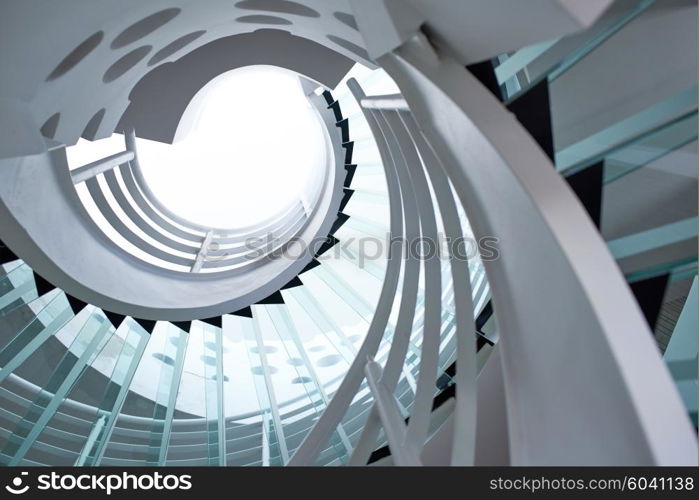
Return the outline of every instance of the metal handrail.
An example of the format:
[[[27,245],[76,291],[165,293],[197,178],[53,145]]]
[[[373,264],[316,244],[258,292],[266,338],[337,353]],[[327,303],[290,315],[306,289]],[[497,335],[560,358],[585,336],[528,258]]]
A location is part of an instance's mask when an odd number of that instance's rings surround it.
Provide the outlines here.
[[[120,236],[140,250],[160,261],[189,269],[190,272],[216,272],[220,268],[240,268],[269,255],[290,240],[304,228],[311,216],[302,202],[295,203],[280,213],[259,223],[242,228],[228,229],[208,227],[193,223],[174,214],[157,199],[146,183],[139,166],[134,130],[124,133],[126,151],[72,170],[71,175],[75,184],[85,182],[89,193],[103,217]],[[106,193],[107,189],[116,202],[120,210],[143,234],[135,232],[109,202]],[[319,183],[311,195],[311,204],[315,205],[321,194],[324,183]],[[96,178],[100,174],[105,175],[106,187],[99,183]],[[120,172],[125,188],[117,181],[116,170]],[[186,244],[175,238],[182,238],[198,245]],[[272,240],[265,244],[253,243]]]

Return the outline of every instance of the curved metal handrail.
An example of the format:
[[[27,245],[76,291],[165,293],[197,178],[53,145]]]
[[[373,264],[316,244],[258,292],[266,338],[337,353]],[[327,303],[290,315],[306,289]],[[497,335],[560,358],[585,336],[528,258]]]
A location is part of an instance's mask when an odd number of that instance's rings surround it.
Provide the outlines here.
[[[230,266],[236,264],[253,262],[252,260],[269,258],[273,253],[281,248],[301,231],[307,223],[308,219],[305,212],[300,215],[296,221],[291,221],[288,227],[284,228],[283,232],[274,234],[266,235],[265,240],[269,240],[269,242],[251,250],[242,246],[247,252],[238,252],[227,250],[219,250],[209,255],[223,258],[214,260],[205,259],[203,268],[207,269]],[[260,254],[261,250],[265,253]]]
[[[221,234],[242,232],[247,233],[257,232],[262,230],[274,221],[278,219],[279,214],[274,215],[263,221],[248,226],[233,228],[220,228],[201,225],[188,220],[174,213],[160,201],[150,188],[143,175],[138,158],[135,130],[131,129],[124,134],[125,144],[127,150],[133,152],[133,158],[131,161],[136,182],[146,197],[160,212],[179,224],[189,229],[204,232],[213,231]],[[283,209],[280,213],[284,213],[288,209]]]
[[[364,379],[364,366],[368,358],[373,358],[382,339],[393,304],[402,265],[400,247],[398,252],[390,252],[383,285],[373,318],[364,341],[340,386],[316,424],[290,459],[288,465],[305,465],[313,463],[314,457],[321,451],[342,418]],[[385,151],[380,151],[384,160],[388,188],[391,234],[400,240],[403,234],[402,196],[396,173],[390,165],[390,157],[385,157]]]
[[[417,302],[417,290],[421,267],[419,259],[409,249],[404,258],[402,294],[388,360],[382,372],[380,383],[391,389],[397,381],[408,350],[408,345],[412,334]],[[402,203],[405,220],[405,239],[409,242],[417,241],[420,237],[420,212],[411,188],[406,181],[405,163],[401,152],[389,146],[389,131],[381,129],[377,124],[379,117],[367,114],[366,118],[371,128],[385,165],[389,165],[394,172],[401,187]],[[381,428],[379,417],[381,409],[375,401],[359,442],[355,448],[351,462],[359,459],[362,449],[372,451]],[[409,465],[418,465],[415,461],[405,457],[400,449],[393,448],[400,464]],[[358,101],[364,96],[355,80],[349,80],[348,85]]]
[[[194,262],[195,254],[193,253],[191,258],[180,257],[165,251],[148,242],[129,228],[126,224],[111,206],[108,201],[97,179],[94,177],[85,181],[88,191],[101,213],[113,229],[117,231],[119,235],[138,248],[150,255],[163,261],[182,266],[191,267]]]
[[[200,243],[205,234],[204,232],[191,232],[181,228],[157,211],[151,204],[143,193],[138,185],[130,163],[118,166],[120,173],[126,187],[126,191],[135,203],[148,218],[152,220],[155,226],[161,228],[167,232],[186,240],[191,241],[196,243]]]
[[[196,254],[200,247],[185,244],[168,236],[162,232],[157,230],[152,226],[139,214],[135,208],[127,198],[124,191],[119,184],[114,169],[104,173],[105,180],[110,191],[120,208],[131,221],[148,236],[170,248],[184,252]]]
[[[462,361],[455,375],[456,391],[455,420],[463,424],[454,429],[454,437],[452,447],[452,465],[471,465],[474,461],[475,446],[477,389],[476,384],[477,369],[474,307],[455,307],[457,347],[456,358]],[[450,191],[448,180],[432,151],[422,137],[411,114],[402,112],[399,115],[421,157],[435,191],[445,193]],[[474,299],[468,262],[458,262],[450,252],[449,259],[451,272],[453,296],[455,304],[467,304]],[[452,196],[441,196],[437,198],[447,238],[451,241],[458,241],[464,238],[455,201]]]
[[[293,238],[305,227],[310,215],[302,203],[295,203],[280,213],[258,224],[236,229],[221,229],[194,224],[177,216],[160,203],[147,185],[139,167],[135,139],[135,133],[132,129],[124,135],[128,154],[117,154],[109,161],[96,162],[72,171],[75,182],[85,182],[88,191],[103,217],[118,234],[135,247],[158,260],[197,272],[203,269],[215,273],[218,268],[238,269],[261,257],[267,256]],[[122,212],[146,237],[132,230],[108,202],[104,189],[108,189]],[[314,208],[320,196],[325,181],[318,185],[311,195],[311,203]],[[118,167],[124,181],[125,190],[118,181],[114,167]],[[107,187],[103,189],[96,177],[99,173],[104,175]],[[198,243],[197,247],[178,241],[174,236]],[[258,245],[252,244],[266,239],[270,240],[268,244]],[[145,239],[150,238],[167,249],[161,248]],[[220,245],[229,245],[238,243],[244,244],[221,249]],[[182,251],[187,257],[176,254]],[[327,171],[323,176],[327,181]]]

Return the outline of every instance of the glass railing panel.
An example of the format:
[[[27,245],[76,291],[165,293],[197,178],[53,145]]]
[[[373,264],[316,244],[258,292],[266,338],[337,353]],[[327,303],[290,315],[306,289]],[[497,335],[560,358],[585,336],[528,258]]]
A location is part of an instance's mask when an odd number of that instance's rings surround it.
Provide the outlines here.
[[[343,115],[343,119],[350,119],[350,127],[354,121],[361,121],[362,115],[361,110],[356,102],[348,92],[345,92],[346,86],[338,85],[337,91],[333,91],[333,97],[340,103],[340,107]]]
[[[319,299],[304,286],[290,289],[286,291],[286,305],[288,312],[298,331],[303,333],[302,338],[307,343],[318,337],[325,337],[339,355],[349,364],[353,361],[357,351],[363,339],[361,334],[349,334],[347,326],[355,327],[359,325],[358,331],[363,329],[364,322],[355,312],[342,309],[338,310],[328,306],[326,302],[321,303]],[[349,318],[345,317],[349,313]]]
[[[360,385],[360,389],[355,396],[346,413],[341,420],[341,424],[343,428],[348,435],[350,441],[354,446],[361,435],[361,431],[366,423],[368,417],[373,403],[373,398],[365,381]],[[383,439],[380,438],[377,442],[377,446],[384,443]],[[318,465],[325,465],[325,463],[317,462]]]
[[[97,412],[91,426],[87,441],[83,447],[75,465],[85,465],[92,466],[99,465],[106,446],[111,436],[127,395],[130,384],[143,355],[146,346],[150,338],[150,334],[137,323],[130,318],[126,318],[101,354],[92,364],[92,368],[108,377],[100,401],[96,407]]]
[[[225,465],[226,454],[224,408],[224,383],[229,378],[223,374],[224,356],[221,329],[207,323],[195,321],[190,325],[186,350],[176,397],[173,402],[174,408],[173,415],[165,418],[170,421],[170,435],[167,447],[166,465],[171,466],[183,465],[188,463],[214,466]]]
[[[388,203],[388,196],[386,192],[371,186],[361,187],[354,185],[354,180],[352,188],[355,191],[346,207],[353,207],[357,215],[365,217],[371,217],[372,210],[377,210],[386,211]],[[375,181],[378,177],[379,180],[381,176],[364,176],[370,178],[371,181]],[[362,207],[368,205],[367,209]]]
[[[381,195],[388,200],[388,195],[387,188],[383,166],[379,164],[366,164],[359,164],[355,172],[351,185],[351,189],[358,190],[364,190],[377,196]]]
[[[34,362],[41,362],[49,356],[55,354],[58,347],[59,358],[52,370],[43,370],[48,374],[41,385],[42,391],[33,401],[13,432],[12,436],[5,446],[2,454],[12,457],[8,465],[17,465],[30,450],[76,382],[100,352],[115,330],[100,310],[89,307],[84,309],[82,316],[87,316],[79,333],[67,350],[57,346],[42,345],[42,349],[33,356]],[[77,455],[70,455],[74,462]]]
[[[204,340],[204,330],[200,322],[192,322],[188,335],[187,348],[184,356],[183,367],[174,404],[178,415],[173,416],[166,460],[168,466],[175,465],[178,460],[189,459],[198,459],[208,462],[207,405],[209,398],[216,398],[216,388],[210,396],[206,391],[208,387],[206,376],[210,364],[216,365],[217,360],[209,352]],[[187,450],[186,444],[195,445],[195,450]],[[191,421],[184,420],[191,417]]]
[[[6,305],[0,313],[0,318],[8,316],[19,310],[29,311],[33,310],[35,311],[43,307],[44,304],[53,299],[56,294],[61,293],[61,289],[54,289],[46,293],[42,296],[39,296],[36,290],[34,280],[31,281],[24,284],[24,290],[27,290],[23,296],[16,300]]]
[[[196,325],[203,329],[203,344],[206,349],[202,359],[204,366],[204,384],[206,408],[207,457],[209,465],[222,466],[226,465],[225,461],[226,453],[225,437],[224,400],[223,345],[221,328],[196,321]]]
[[[367,218],[354,215],[347,220],[343,226],[344,227],[350,228],[359,233],[365,237],[377,238],[381,241],[386,241],[389,233],[389,228],[387,224],[379,223]]]
[[[565,174],[572,174],[597,162],[609,155],[617,152],[636,143],[651,139],[655,134],[679,121],[689,119],[693,116],[696,121],[697,101],[697,86],[695,85],[684,91],[680,92],[661,102],[655,104],[638,113],[557,152],[555,156],[556,169]],[[683,134],[691,133],[691,125],[686,122],[687,130]]]
[[[664,354],[664,359],[674,380],[679,393],[696,428],[697,422],[697,354],[698,348],[697,331],[699,331],[699,322],[697,310],[697,277],[693,276],[691,287]]]
[[[365,330],[373,318],[375,303],[371,302],[370,298],[359,291],[354,285],[354,281],[350,275],[344,277],[337,273],[333,267],[329,266],[320,266],[312,271],[314,275],[319,277],[331,291],[363,318],[365,323]],[[397,291],[384,337],[384,341],[379,347],[376,357],[377,360],[381,361],[387,356],[390,345],[390,339],[393,333],[394,325],[397,318],[401,296]],[[415,345],[411,343],[410,350],[416,350]],[[402,288],[399,280],[398,291]],[[362,334],[365,335],[366,331]]]
[[[383,181],[385,184],[385,173],[384,166],[380,163],[367,163],[361,165],[362,173],[367,176],[376,176],[378,175],[383,176]]]
[[[292,384],[302,386],[306,394],[305,403],[311,408],[307,420],[313,417],[320,417],[330,400],[326,387],[329,380],[344,376],[349,366],[347,362],[336,349],[334,344],[328,337],[322,336],[316,339],[317,345],[326,347],[320,358],[306,349],[308,333],[298,329],[291,314],[286,305],[267,305],[266,309],[272,321],[287,356],[287,364],[293,367],[296,376],[291,380]],[[330,441],[340,459],[344,460],[351,447],[346,434],[340,426],[333,434]],[[290,454],[294,452],[310,428],[312,422],[307,422],[290,447]]]
[[[156,464],[162,459],[158,452],[166,434],[166,422],[169,394],[173,380],[180,380],[179,376],[175,377],[175,367],[180,365],[186,351],[186,335],[176,327],[168,323],[156,323],[136,370],[129,383],[127,393],[100,463],[104,465],[123,462],[133,465]],[[162,447],[167,453],[167,443]]]
[[[302,417],[295,412],[304,408],[313,413],[316,406],[324,404],[310,374],[299,375],[299,371],[308,372],[311,362],[307,353],[290,356],[281,336],[288,336],[292,333],[287,326],[280,310],[283,305],[258,305],[252,310],[259,329],[261,343],[256,348],[260,356],[261,366],[264,373],[265,388],[268,393],[271,409],[272,422],[279,445],[282,460],[285,464],[302,439],[299,430],[298,419]],[[326,354],[329,346],[317,344],[318,340],[314,338],[318,351]],[[334,358],[328,358],[330,362],[335,362]]]
[[[354,281],[349,275],[341,276],[325,264],[304,275],[304,281],[310,295],[314,297],[322,297],[322,306],[333,313],[327,316],[337,317],[336,311],[341,311],[346,314],[349,309],[351,318],[359,318],[359,322],[355,323],[356,319],[353,319],[353,323],[362,339],[366,333],[366,329],[373,316],[373,307],[369,300],[356,290],[354,286]],[[390,347],[390,339],[393,329],[389,327],[377,354],[376,359],[384,363]],[[357,408],[351,408],[342,420],[352,425],[357,424]],[[344,423],[340,426],[353,444],[353,433],[346,429]],[[359,347],[359,338],[353,338],[349,337],[355,349]],[[328,302],[333,302],[335,305],[328,309]],[[367,415],[362,414],[359,418],[364,419]],[[348,272],[354,266],[348,266]],[[347,326],[342,329],[347,331]]]
[[[223,318],[223,349],[225,358],[224,363],[224,394],[226,423],[227,465],[245,465],[256,463],[269,465],[269,431],[268,424],[264,423],[259,399],[264,396],[259,378],[259,369],[252,369],[260,366],[259,356],[248,349],[256,345],[253,334],[250,342],[251,326],[246,327],[245,323],[251,324],[251,319],[226,314]],[[250,415],[247,417],[237,418],[241,415]],[[263,458],[263,451],[267,454]]]
[[[375,311],[375,301],[372,301],[370,297],[363,294],[355,285],[355,281],[350,274],[344,277],[337,273],[333,267],[328,265],[324,265],[318,267],[312,271],[314,275],[320,278],[329,290],[344,302],[363,318],[365,325],[362,336],[366,335],[366,330],[371,322]],[[375,358],[380,361],[384,359],[388,352],[390,345],[390,339],[393,333],[393,328],[398,312],[399,296],[397,295],[392,308],[388,325],[384,334],[384,341],[380,344],[377,352]],[[364,288],[371,286],[369,281]]]
[[[170,323],[159,322],[154,330],[152,344],[156,339],[156,332],[161,332],[157,341],[154,345],[160,346],[161,350],[157,358],[160,362],[159,370],[152,374],[136,373],[137,378],[146,377],[155,382],[154,408],[152,414],[152,422],[146,460],[146,464],[155,465],[164,465],[167,455],[172,423],[181,381],[188,341],[187,333]]]
[[[416,381],[415,377],[419,363],[419,349],[414,340],[408,345],[408,354],[403,366],[398,385],[397,394],[402,412],[406,418],[409,414],[408,408],[412,403]],[[329,273],[328,282],[329,287],[337,293],[339,289],[343,297],[350,297],[355,307],[365,312],[367,325],[371,318],[369,314],[371,307],[362,297],[353,290],[349,290],[349,283],[326,268]],[[382,364],[386,362],[391,344],[391,337],[394,328],[392,324],[387,328],[384,340],[380,346],[375,359]],[[349,425],[355,425],[359,419],[365,419],[364,410],[360,407],[362,403],[355,403],[360,405],[350,409],[344,419]],[[423,315],[419,313],[414,317],[413,330],[413,337],[420,339]],[[397,295],[394,307],[397,313],[401,298]],[[351,432],[347,430],[347,435],[353,440]],[[397,318],[394,313],[393,322]],[[421,311],[421,305],[416,308]]]
[[[350,137],[352,141],[358,142],[369,138],[374,139],[367,121],[352,117],[353,118],[349,118],[350,132]],[[344,108],[343,110],[342,110],[344,115]]]
[[[315,301],[315,294],[301,288],[289,290],[290,300],[286,301],[289,310],[298,326],[298,330],[307,334],[313,331],[310,327],[321,328],[326,337],[341,356],[343,356],[348,366],[354,360],[357,350],[360,346],[367,328],[367,323],[357,316],[353,311],[349,314],[361,325],[360,330],[361,334],[347,335],[345,329],[337,325],[338,317],[342,318],[342,314],[336,314],[338,310],[346,314],[346,305],[337,309],[327,309],[327,301],[323,300],[323,307]],[[349,432],[340,424],[333,440],[333,445],[338,448],[337,438],[341,438],[339,443],[346,449],[345,441],[348,440],[353,446],[354,442]],[[317,343],[309,347],[309,355],[316,357],[316,352],[312,351],[323,345]],[[327,395],[333,395],[335,384],[331,383],[326,386]],[[344,463],[346,458],[340,448],[338,452],[340,461]],[[323,356],[316,362],[325,364],[327,357]],[[308,325],[309,317],[314,321],[315,325]],[[303,306],[303,311],[297,311],[297,305]],[[343,376],[338,376],[336,380],[340,381]],[[327,290],[323,296],[328,296]],[[324,354],[324,350],[317,354]]]
[[[528,65],[538,58],[545,54],[549,49],[559,41],[558,38],[553,40],[545,41],[525,47],[508,56],[502,56],[495,69],[495,75],[500,85],[505,86],[512,83],[512,80],[515,80],[519,88],[511,90],[507,95],[511,95],[516,91],[521,90],[521,83],[516,77],[520,72],[524,73]],[[528,78],[526,74],[523,77]]]
[[[124,360],[132,357],[136,348],[133,344],[136,339],[134,333],[129,331],[127,324],[129,320],[125,320],[117,331],[110,335],[103,348],[97,353],[72,387],[54,415],[49,421],[36,441],[61,449],[61,462],[51,461],[54,465],[94,465],[90,452],[96,448],[100,448],[101,437],[108,431],[111,414],[122,382]],[[27,454],[26,459],[42,459],[44,451],[34,446]],[[144,345],[148,336],[138,325],[133,323],[141,332],[137,336]],[[101,311],[95,310],[92,314],[102,317]],[[105,327],[110,328],[105,320]]]
[[[381,161],[381,157],[375,142],[372,138],[366,138],[356,142],[353,148],[352,163],[358,165],[365,164],[373,164]],[[350,138],[351,136],[351,129],[350,131]]]
[[[0,331],[3,335],[2,342],[3,346],[0,351],[0,382],[16,369],[48,339],[66,325],[69,320],[74,317],[73,312],[64,293],[54,289],[54,291],[32,302],[26,307],[16,310],[11,314],[0,318]]]
[[[18,307],[25,305],[38,297],[33,278],[33,272],[26,264],[22,263],[0,278],[0,316],[4,316]]]
[[[338,247],[338,251],[333,254],[351,263],[358,268],[369,273],[377,279],[383,281],[386,272],[387,258],[384,248],[387,246],[381,240],[372,237],[368,237],[362,233],[357,231],[350,227],[343,227],[334,234],[340,241]]]
[[[95,365],[109,370],[111,362],[116,360],[115,354],[119,352],[122,341],[119,335],[115,334],[111,336],[90,366],[86,367],[85,372],[75,383],[58,409],[38,438],[38,442],[42,442],[50,445],[59,446],[67,452],[66,459],[70,458],[69,462],[60,462],[64,465],[74,465],[79,455],[88,441],[95,441],[91,437],[93,426],[93,422],[97,421],[100,414],[98,405],[99,397],[108,387],[110,379],[100,371],[96,369]],[[31,458],[32,449],[26,457]]]
[[[599,21],[589,29],[557,40],[541,42],[521,49],[503,60],[496,69],[496,75],[500,84],[505,87],[505,100],[512,100],[545,78],[551,82],[559,77],[649,8],[655,0],[639,0],[638,2],[618,4],[626,8],[619,9],[614,7]]]
[[[4,448],[12,430],[16,427],[25,414],[46,380],[44,376],[47,371],[42,367],[47,364],[46,357],[46,350],[42,348],[46,342],[47,338],[52,338],[53,333],[50,329],[46,329],[40,319],[35,319],[8,344],[0,352],[3,362],[0,372],[0,391],[3,395],[2,426],[6,431],[0,438],[0,451]],[[64,317],[60,319],[60,326],[74,316],[66,301],[64,313]],[[47,311],[39,311],[40,316],[46,316]],[[64,352],[66,348],[58,348],[57,353]],[[54,363],[54,359],[50,357],[49,362]],[[12,457],[7,457],[6,464]]]
[[[337,278],[335,274],[327,271],[324,264],[304,274],[303,279],[315,297],[322,297],[324,305],[329,302],[330,310],[345,311],[349,308],[365,322],[370,321],[373,316],[374,311],[371,305],[362,297],[348,284],[343,280]],[[364,325],[357,324],[348,317],[349,324],[356,324],[358,328],[350,334],[358,333],[365,330]],[[321,291],[326,295],[319,295],[314,291]]]
[[[0,265],[0,276],[3,276],[15,269],[15,268],[20,266],[25,263],[20,259],[16,259],[18,260],[13,260]],[[0,243],[1,246],[3,244],[1,243]]]
[[[354,292],[349,296],[343,297],[346,301],[350,301],[353,297],[358,296],[362,297],[364,303],[369,303],[373,313],[381,290],[382,281],[378,280],[368,272],[359,270],[355,265],[342,259],[328,259],[322,261],[322,265],[313,270],[317,274],[328,283],[328,280],[337,281],[341,281],[347,285],[345,288],[351,288]]]
[[[265,343],[259,323],[259,312],[254,310],[253,315],[257,313],[257,317],[249,320],[242,318],[240,322],[244,341],[243,345],[248,356],[262,420],[262,459],[263,465],[278,466],[284,465],[289,457],[275,393],[271,378],[278,372],[278,368],[269,362],[268,355],[278,352],[278,348]],[[258,309],[259,305],[253,308]]]
[[[450,366],[455,359],[456,355],[456,343],[458,340],[456,336],[456,323],[454,315],[447,311],[443,311],[442,318],[440,352],[439,364],[440,370],[439,369],[440,374]],[[451,376],[444,374],[443,381],[451,381]]]
[[[345,207],[342,211],[352,217],[358,217],[365,220],[371,220],[373,223],[382,227],[387,227],[389,224],[388,199],[384,193],[378,192],[372,192],[364,190],[356,190]]]
[[[697,256],[684,258],[654,266],[646,269],[635,271],[626,275],[627,282],[632,283],[666,274],[669,275],[668,281],[671,283],[693,278],[697,271]]]
[[[697,237],[697,217],[690,218],[618,238],[608,242],[608,247],[613,256],[617,259],[624,258],[690,239]]]
[[[632,144],[609,153],[605,158],[604,177],[604,183],[612,182],[659,159],[669,153],[679,149],[697,140],[697,116],[695,112],[690,112],[689,114],[671,122],[641,138]]]

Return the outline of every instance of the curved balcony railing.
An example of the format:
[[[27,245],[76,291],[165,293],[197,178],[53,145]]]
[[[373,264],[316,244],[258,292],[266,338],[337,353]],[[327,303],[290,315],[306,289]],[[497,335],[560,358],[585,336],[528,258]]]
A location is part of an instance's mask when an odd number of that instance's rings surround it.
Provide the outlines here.
[[[246,227],[227,229],[208,227],[190,222],[175,214],[161,203],[148,186],[140,169],[136,147],[135,132],[131,130],[125,134],[125,151],[71,170],[71,177],[76,185],[84,183],[87,189],[86,193],[97,208],[101,217],[109,226],[108,233],[115,231],[118,236],[137,250],[134,254],[152,264],[174,270],[190,272],[220,272],[224,270],[235,270],[239,272],[259,259],[263,259],[295,237],[305,226],[327,182],[327,172],[320,172],[320,182],[313,183],[313,190],[305,195],[306,205],[300,200],[268,220]],[[104,184],[97,180],[101,174],[104,178]],[[116,207],[110,203],[110,199],[116,203]],[[98,217],[95,222],[100,225]]]
[[[176,465],[209,465],[207,441],[211,424],[220,420],[183,416],[160,422],[151,418],[130,416],[99,405],[102,409],[60,397],[60,404],[35,436],[24,436],[23,443],[30,439],[32,443],[19,463],[26,465],[55,464],[69,464],[137,465],[147,463],[162,463]],[[225,450],[235,450],[226,454],[226,463],[230,465],[261,465],[264,456],[264,465],[283,464],[286,460],[270,443],[262,428],[270,408],[243,414],[227,416],[222,431]],[[3,413],[0,418],[2,435],[11,442],[28,417],[30,407],[40,401],[56,401],[57,396],[30,383],[4,369],[0,376]],[[346,463],[351,443],[356,441],[367,417],[371,395],[367,387],[363,385],[341,425],[343,438],[338,437],[318,458],[320,464]],[[313,424],[322,408],[304,396],[279,404],[277,410],[285,434],[278,434],[287,447],[287,453],[292,453]],[[149,340],[147,332],[134,323],[123,324],[121,337],[124,341],[120,356],[128,358],[133,368],[139,363],[143,344]],[[445,370],[453,360],[454,339],[451,324],[453,320],[445,317],[443,357],[440,370]],[[111,430],[98,459],[85,450],[95,430],[99,432],[106,427]],[[47,309],[39,309],[37,318],[50,330],[51,317],[62,318],[60,311],[70,309],[60,293],[48,303],[64,304],[47,316]],[[167,451],[162,457],[154,457],[151,450],[154,433],[166,426],[171,431],[164,447]],[[411,411],[413,386],[403,376],[398,393],[406,412]],[[86,344],[73,341],[67,348],[78,358]],[[389,342],[385,342],[377,359],[384,360],[388,354]],[[339,377],[326,383],[330,395],[339,381]],[[100,376],[93,370],[87,376],[93,381]],[[11,462],[7,445],[4,450],[6,462]],[[412,363],[411,376],[416,376],[417,365]],[[134,345],[135,353],[125,350],[126,345]],[[104,318],[98,310],[89,317]],[[111,381],[118,384],[120,379],[111,373]],[[129,388],[128,377],[120,385]],[[6,355],[11,344],[1,350]],[[4,367],[12,369],[11,363],[3,363]],[[105,324],[103,319],[93,324]],[[111,328],[112,336],[116,335],[115,329]]]
[[[37,192],[33,211],[51,212],[67,227],[55,240],[52,231],[42,226],[43,219],[25,219],[30,215],[19,210],[11,223],[21,225],[25,231],[12,231],[8,239],[19,238],[13,243],[41,249],[33,264],[48,281],[109,311],[118,310],[139,318],[185,321],[216,316],[246,308],[249,304],[266,299],[294,280],[299,273],[317,264],[316,257],[331,247],[337,239],[327,239],[347,221],[348,216],[341,211],[353,193],[349,188],[355,166],[350,164],[352,143],[345,124],[337,120],[339,110],[333,109],[323,96],[313,94],[308,97],[324,125],[325,164],[301,198],[277,215],[255,225],[235,229],[202,227],[177,218],[150,193],[140,171],[133,130],[125,136],[126,151],[72,170],[66,167],[65,149],[56,145],[45,155],[35,158],[42,168],[50,169],[50,175],[41,177],[28,188]],[[14,197],[17,188],[3,195],[8,211],[16,203],[25,203]],[[45,197],[40,184],[58,182],[60,189]],[[69,251],[61,240],[68,240],[76,246]],[[130,283],[114,290],[119,279]]]

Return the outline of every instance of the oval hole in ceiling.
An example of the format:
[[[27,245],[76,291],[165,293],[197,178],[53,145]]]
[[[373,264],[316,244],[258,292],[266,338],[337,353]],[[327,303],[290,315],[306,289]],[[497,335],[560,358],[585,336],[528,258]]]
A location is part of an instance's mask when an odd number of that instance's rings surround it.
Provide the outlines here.
[[[128,45],[146,36],[169,22],[182,11],[178,8],[169,8],[157,12],[142,19],[133,24],[124,30],[114,39],[110,45],[112,49],[117,49]]]
[[[102,31],[98,31],[89,37],[80,44],[63,59],[49,75],[46,79],[47,82],[58,78],[72,69],[98,46],[104,38],[104,34]]]

